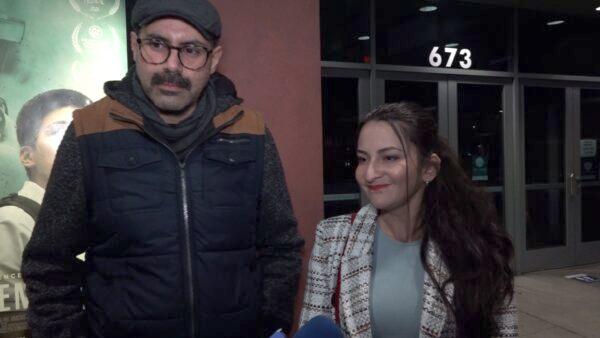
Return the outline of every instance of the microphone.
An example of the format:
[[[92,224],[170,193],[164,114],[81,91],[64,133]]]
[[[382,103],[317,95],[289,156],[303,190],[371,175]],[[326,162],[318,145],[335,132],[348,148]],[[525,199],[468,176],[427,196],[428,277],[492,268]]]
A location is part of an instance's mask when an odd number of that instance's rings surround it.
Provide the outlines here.
[[[312,318],[304,325],[297,331],[293,338],[345,338],[340,328],[329,318],[325,316],[321,315]]]
[[[287,336],[283,333],[281,329],[280,329],[276,331],[268,338],[287,338]]]

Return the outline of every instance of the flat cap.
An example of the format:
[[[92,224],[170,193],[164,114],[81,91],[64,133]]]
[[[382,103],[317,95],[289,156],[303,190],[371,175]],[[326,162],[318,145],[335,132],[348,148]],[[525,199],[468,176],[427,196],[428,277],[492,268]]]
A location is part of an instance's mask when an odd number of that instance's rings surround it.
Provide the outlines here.
[[[208,0],[138,0],[133,7],[131,21],[134,29],[138,29],[161,17],[176,17],[188,22],[198,30],[203,36],[209,40],[217,40],[221,35],[221,22],[219,14],[215,7]]]

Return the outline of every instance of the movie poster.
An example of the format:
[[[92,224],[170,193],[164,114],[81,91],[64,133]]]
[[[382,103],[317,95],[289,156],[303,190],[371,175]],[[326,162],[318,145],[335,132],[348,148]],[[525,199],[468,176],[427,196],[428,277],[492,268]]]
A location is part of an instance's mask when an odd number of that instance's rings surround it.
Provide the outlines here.
[[[127,66],[125,0],[1,0],[0,5],[0,338],[28,337],[24,313],[28,306],[20,270],[22,251],[29,239],[57,148],[71,119],[72,111],[104,96],[102,89],[104,81],[121,79],[125,74]]]

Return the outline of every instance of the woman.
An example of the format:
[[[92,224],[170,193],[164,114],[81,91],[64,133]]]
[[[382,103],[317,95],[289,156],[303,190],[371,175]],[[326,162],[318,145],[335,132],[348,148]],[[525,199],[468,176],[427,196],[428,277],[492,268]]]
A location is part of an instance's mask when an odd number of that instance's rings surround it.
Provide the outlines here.
[[[486,194],[476,188],[461,168],[453,151],[438,137],[436,124],[431,115],[414,103],[385,104],[371,112],[360,124],[357,152],[356,180],[370,203],[354,215],[344,215],[324,220],[318,225],[309,270],[300,324],[320,314],[336,318],[347,337],[518,337],[516,310],[513,301],[513,273],[509,264],[514,250],[504,228],[495,223],[495,211]]]

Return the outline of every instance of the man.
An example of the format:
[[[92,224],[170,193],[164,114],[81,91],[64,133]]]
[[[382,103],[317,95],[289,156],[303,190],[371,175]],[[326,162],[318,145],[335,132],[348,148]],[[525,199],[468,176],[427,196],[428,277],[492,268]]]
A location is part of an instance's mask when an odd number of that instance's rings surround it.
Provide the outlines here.
[[[277,151],[260,115],[241,107],[232,84],[226,77],[214,74],[224,49],[218,44],[222,26],[216,9],[206,0],[138,0],[132,11],[131,47],[135,65],[122,81],[105,83],[107,97],[75,113],[59,151],[36,227],[24,254],[23,270],[30,302],[28,318],[34,337],[264,337],[281,327],[289,329],[300,266],[299,250],[304,242],[299,236]],[[75,256],[86,251],[86,265],[79,264]]]
[[[4,198],[0,199],[0,284],[8,285],[9,295],[5,301],[1,302],[0,311],[9,311],[24,310],[27,306],[27,301],[24,297],[24,290],[20,276],[22,253],[31,235],[36,217],[40,207],[57,149],[67,127],[71,121],[73,110],[84,107],[92,101],[77,91],[65,89],[58,89],[41,93],[26,102],[18,114],[16,126],[17,138],[20,148],[20,160],[27,173],[28,179],[19,191]]]

